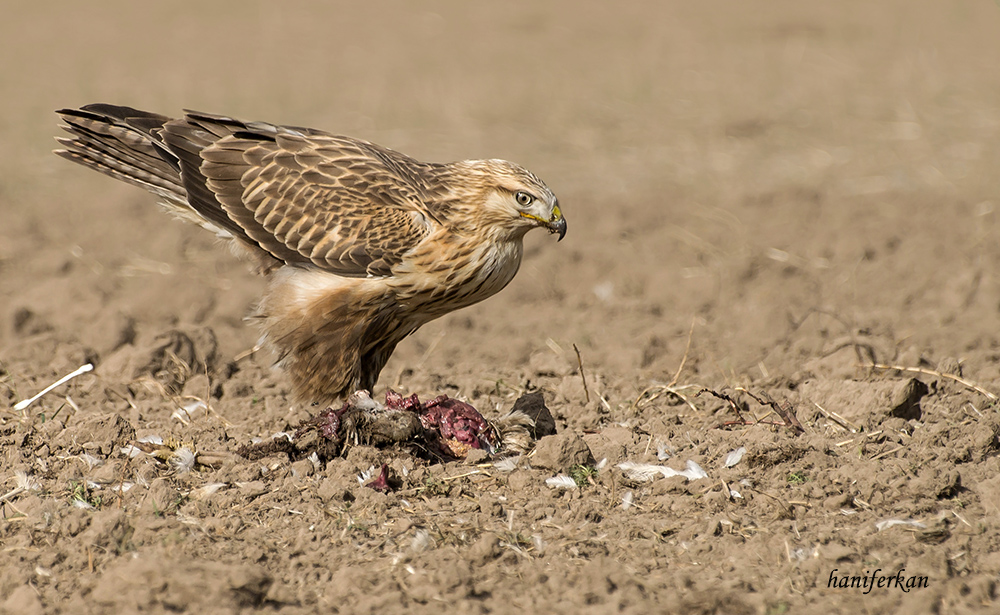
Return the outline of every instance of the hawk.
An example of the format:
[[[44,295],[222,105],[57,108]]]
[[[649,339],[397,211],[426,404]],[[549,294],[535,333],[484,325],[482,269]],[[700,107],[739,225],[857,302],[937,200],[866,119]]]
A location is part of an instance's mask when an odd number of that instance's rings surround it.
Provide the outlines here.
[[[257,309],[265,343],[272,346],[291,379],[293,395],[300,401],[329,404],[358,390],[371,390],[397,343],[426,322],[493,296],[512,280],[522,260],[524,234],[539,226],[563,239],[567,226],[554,193],[536,176],[517,164],[497,159],[428,164],[367,141],[306,128],[242,121],[226,116],[188,111],[178,120],[124,106],[95,104],[57,111],[73,138],[62,138],[56,154],[158,195],[167,211],[217,234],[269,281]]]

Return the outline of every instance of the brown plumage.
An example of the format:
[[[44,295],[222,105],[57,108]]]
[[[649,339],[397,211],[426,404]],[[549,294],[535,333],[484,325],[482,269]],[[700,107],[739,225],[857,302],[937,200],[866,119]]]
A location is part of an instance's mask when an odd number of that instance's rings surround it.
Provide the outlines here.
[[[359,389],[371,390],[397,343],[426,322],[489,297],[507,285],[520,267],[523,234],[539,225],[562,237],[567,229],[555,196],[535,175],[515,164],[500,160],[475,160],[444,164],[420,162],[399,153],[365,141],[309,129],[244,121],[191,111],[179,120],[123,106],[96,104],[58,111],[72,136],[56,154],[157,194],[169,211],[224,238],[270,280],[258,309],[266,341],[274,347],[292,379],[294,393],[300,401],[330,403]]]

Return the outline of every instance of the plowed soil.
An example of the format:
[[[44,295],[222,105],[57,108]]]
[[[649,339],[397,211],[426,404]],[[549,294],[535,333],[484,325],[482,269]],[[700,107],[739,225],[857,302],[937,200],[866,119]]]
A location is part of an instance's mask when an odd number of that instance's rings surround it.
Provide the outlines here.
[[[1000,172],[999,6],[979,0],[806,3],[772,2],[247,3],[12,3],[0,24],[0,581],[0,613],[50,613],[972,613],[996,608],[1000,562],[1000,418],[994,393],[1000,392]],[[428,324],[398,347],[375,390],[458,397],[496,418],[526,392],[541,391],[559,430],[519,460],[430,463],[399,448],[352,447],[343,458],[239,457],[238,447],[292,428],[319,410],[291,403],[286,379],[264,352],[251,353],[259,333],[245,321],[264,284],[204,231],[165,217],[150,195],[53,157],[57,108],[109,101],[173,115],[185,108],[349,133],[427,160],[503,157],[533,169],[559,196],[570,229],[561,244],[540,232],[528,235],[523,267],[509,288],[487,301]],[[147,435],[198,454],[192,470],[127,448]],[[648,464],[683,471],[691,461],[708,476],[629,475],[621,464]],[[96,367],[19,410],[13,406],[87,362]],[[385,462],[400,484],[384,495],[362,485]],[[563,487],[545,482],[562,473],[572,479]]]

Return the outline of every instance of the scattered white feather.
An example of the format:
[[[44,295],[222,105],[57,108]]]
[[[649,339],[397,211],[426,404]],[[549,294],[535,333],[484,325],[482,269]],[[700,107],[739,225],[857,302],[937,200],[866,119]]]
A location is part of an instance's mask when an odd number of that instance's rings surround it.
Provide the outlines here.
[[[795,559],[793,560],[803,561],[810,557],[815,549],[810,549],[803,547],[799,547],[788,551],[788,555],[789,559]]]
[[[221,482],[215,482],[213,483],[209,483],[191,491],[190,495],[196,499],[204,499],[212,495],[228,484]]]
[[[318,455],[314,450],[307,458],[311,463],[314,469],[317,473],[321,468],[321,463],[318,457]]]
[[[26,472],[22,470],[15,470],[14,475],[17,488],[23,491],[39,490],[41,487],[40,483]]]
[[[434,546],[434,541],[427,530],[423,529],[417,530],[411,543],[411,548],[414,552],[419,553],[428,550]]]
[[[545,482],[549,487],[560,489],[576,489],[578,486],[574,479],[569,476],[562,474],[546,479]]]
[[[516,469],[521,458],[518,454],[517,456],[507,457],[495,462],[492,466],[497,470],[503,472],[510,472]]]
[[[926,528],[926,525],[914,519],[887,519],[876,523],[876,527],[879,532],[897,525],[907,525],[922,529]]]
[[[102,485],[94,481],[89,480],[85,482],[86,486],[89,490],[98,490],[102,489]]]
[[[377,476],[375,465],[371,465],[368,469],[359,473],[357,477],[359,484],[363,486]]]
[[[739,492],[733,489],[730,489],[730,497],[734,499],[742,499],[743,497]]]
[[[669,459],[676,450],[668,443],[663,442],[658,440],[656,443],[657,455],[657,459],[660,461],[665,461]]]
[[[87,509],[93,509],[94,506],[87,502],[83,500],[79,499],[73,499],[72,506],[76,508]]]
[[[546,544],[540,535],[534,534],[532,537],[532,542],[536,552],[541,553],[545,550]]]
[[[601,471],[608,463],[607,457],[603,458],[596,464],[595,468],[597,471]]]
[[[665,466],[650,464],[642,464],[631,462],[625,462],[618,465],[627,478],[641,482],[648,482],[660,476],[667,478],[675,476],[682,476],[689,480],[698,480],[708,477],[707,473],[697,463],[689,459],[686,463],[686,469],[682,471],[675,470],[669,467]]]
[[[209,408],[208,404],[203,400],[199,399],[195,399],[183,405],[172,413],[171,418],[178,420],[186,425],[189,422],[207,415]]]
[[[98,458],[87,453],[83,453],[78,457],[87,464],[89,470],[100,466],[104,464],[104,460]]]
[[[728,453],[725,459],[724,463],[724,467],[728,468],[734,466],[739,463],[742,459],[746,452],[746,447],[741,447]]]
[[[664,470],[671,472],[670,476],[674,475],[673,470],[665,466],[661,466],[652,464],[642,464],[631,462],[624,462],[618,465],[618,468],[622,470],[626,477],[632,480],[643,482],[647,482],[652,480],[661,474],[667,476]]]
[[[189,447],[179,447],[168,459],[168,465],[178,473],[183,474],[190,472],[194,469],[196,460],[196,455]]]
[[[699,464],[692,460],[688,460],[686,463],[686,470],[678,474],[684,476],[690,480],[697,480],[707,478],[708,474],[702,468]]]
[[[627,511],[631,508],[633,500],[633,493],[630,489],[630,491],[626,492],[622,499],[622,510]]]
[[[121,483],[116,483],[110,487],[113,492],[119,492],[124,493],[129,491],[135,484],[131,482],[126,481]]]
[[[138,457],[145,454],[142,450],[133,445],[128,445],[121,448],[120,450],[122,454],[130,458]],[[162,437],[155,435],[148,435],[138,439],[137,440],[138,443],[148,443],[156,445],[162,445],[163,441]]]

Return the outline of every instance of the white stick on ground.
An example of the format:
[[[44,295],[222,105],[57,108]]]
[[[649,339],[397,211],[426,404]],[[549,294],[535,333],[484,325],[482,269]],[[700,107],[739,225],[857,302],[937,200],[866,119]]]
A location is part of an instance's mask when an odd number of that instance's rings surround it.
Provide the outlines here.
[[[40,398],[59,386],[80,375],[92,371],[94,366],[88,363],[50,385],[31,398],[21,401],[14,406],[14,411],[20,411],[25,409]]]

